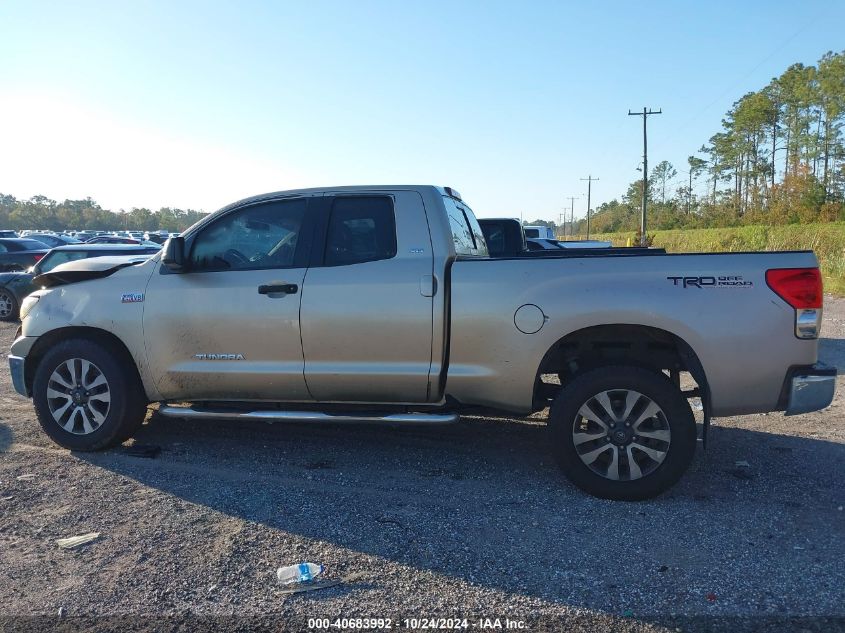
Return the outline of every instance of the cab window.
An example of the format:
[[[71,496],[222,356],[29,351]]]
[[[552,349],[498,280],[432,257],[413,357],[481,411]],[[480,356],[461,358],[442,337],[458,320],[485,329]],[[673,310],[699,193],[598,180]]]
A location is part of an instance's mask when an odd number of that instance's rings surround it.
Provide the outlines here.
[[[348,265],[394,258],[397,252],[396,233],[393,200],[385,196],[356,196],[352,197],[338,197],[333,200],[328,227],[324,264],[328,266]]]
[[[453,238],[454,247],[457,255],[462,256],[489,256],[486,242],[481,229],[472,211],[452,198],[444,196],[443,198]]]
[[[201,231],[193,242],[190,259],[190,271],[197,272],[273,269],[294,267],[296,250],[299,242],[307,204],[305,199],[276,201],[249,206],[226,215]]]

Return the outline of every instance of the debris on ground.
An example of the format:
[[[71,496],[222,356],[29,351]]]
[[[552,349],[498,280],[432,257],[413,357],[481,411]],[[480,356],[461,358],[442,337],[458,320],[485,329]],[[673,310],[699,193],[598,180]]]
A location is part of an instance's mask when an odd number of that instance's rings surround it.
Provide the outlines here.
[[[331,580],[313,581],[298,583],[286,586],[281,591],[283,594],[293,594],[317,590],[331,587],[339,585],[342,582],[339,578],[335,580]]]
[[[278,581],[282,584],[304,583],[312,580],[323,572],[323,566],[312,563],[304,562],[296,565],[287,566],[278,568],[276,573]]]
[[[715,593],[711,592],[707,594],[706,593],[706,598],[709,602],[714,603],[717,599],[717,597]]]
[[[14,496],[8,496],[0,498],[0,501],[10,501],[14,499]]]
[[[158,456],[161,451],[161,447],[156,445],[148,445],[137,444],[127,447],[122,447],[120,452],[129,456],[152,459]]]
[[[34,474],[28,473],[30,474],[25,474],[15,477],[19,481],[28,481],[33,479],[37,476]]]
[[[63,549],[71,549],[93,541],[100,537],[100,532],[92,532],[82,535],[59,539],[56,542],[59,547]]]
[[[744,460],[737,460],[735,464],[734,468],[727,470],[726,472],[740,479],[749,480],[753,479],[753,474],[749,462]]]
[[[366,576],[366,572],[355,572],[338,579],[313,581],[290,584],[281,589],[282,594],[293,594],[322,589],[337,586],[344,583],[350,583],[358,580]]]

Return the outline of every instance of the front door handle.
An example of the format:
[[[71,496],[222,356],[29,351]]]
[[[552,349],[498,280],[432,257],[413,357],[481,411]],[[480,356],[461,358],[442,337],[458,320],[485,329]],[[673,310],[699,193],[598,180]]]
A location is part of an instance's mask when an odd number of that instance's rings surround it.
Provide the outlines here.
[[[279,294],[281,295],[294,294],[298,292],[298,285],[294,284],[263,284],[258,286],[258,293],[265,295],[275,295]]]

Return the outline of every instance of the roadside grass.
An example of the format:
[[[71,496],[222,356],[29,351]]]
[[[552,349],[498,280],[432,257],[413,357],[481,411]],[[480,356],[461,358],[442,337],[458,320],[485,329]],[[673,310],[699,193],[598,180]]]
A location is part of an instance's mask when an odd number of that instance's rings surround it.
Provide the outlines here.
[[[724,252],[790,250],[813,250],[818,258],[824,281],[825,292],[845,297],[845,222],[831,223],[778,225],[768,226],[750,226],[704,229],[686,229],[655,231],[653,245],[664,248],[670,252]],[[591,235],[591,239],[611,240],[615,246],[624,246],[629,238],[633,243],[636,238],[634,232]]]

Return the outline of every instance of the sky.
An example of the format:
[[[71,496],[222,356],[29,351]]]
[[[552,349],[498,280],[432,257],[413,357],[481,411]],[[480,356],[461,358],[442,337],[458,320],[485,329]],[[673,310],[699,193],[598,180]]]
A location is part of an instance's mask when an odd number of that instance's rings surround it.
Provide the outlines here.
[[[642,159],[642,117],[627,116],[628,110],[661,109],[663,113],[649,118],[649,166],[668,159],[679,172],[673,187],[684,183],[686,160],[713,136],[730,105],[748,91],[759,89],[793,63],[813,64],[828,50],[845,50],[845,0],[664,2],[370,1],[230,2],[152,1],[54,2],[0,0],[0,192],[25,199],[38,193],[58,200],[91,197],[108,209],[178,207],[210,211],[252,194],[295,188],[363,184],[437,184],[456,188],[479,216],[556,220],[573,205],[576,219],[586,214],[587,176],[593,176],[591,208],[624,194]]]

